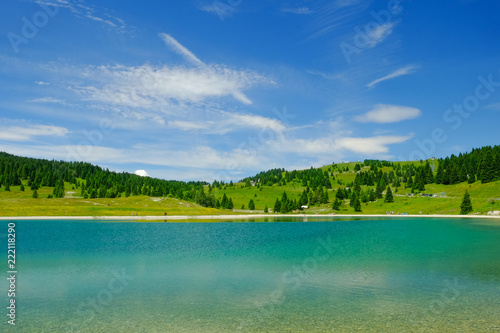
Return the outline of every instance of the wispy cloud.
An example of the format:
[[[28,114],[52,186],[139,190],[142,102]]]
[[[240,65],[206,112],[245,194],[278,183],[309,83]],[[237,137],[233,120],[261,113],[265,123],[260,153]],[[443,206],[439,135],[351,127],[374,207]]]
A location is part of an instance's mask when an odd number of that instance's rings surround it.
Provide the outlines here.
[[[224,112],[220,112],[217,118],[213,117],[212,120],[204,121],[197,121],[175,120],[168,122],[168,126],[171,128],[183,131],[195,131],[210,134],[222,135],[232,132],[237,132],[246,129],[270,130],[280,134],[286,130],[286,126],[279,120],[250,114],[243,114]]]
[[[369,47],[374,47],[385,40],[388,36],[392,34],[393,30],[394,27],[396,23],[394,22],[390,22],[388,23],[379,25],[372,31],[368,34],[369,40],[368,39]]]
[[[355,121],[366,123],[370,122],[379,123],[393,123],[416,118],[421,115],[421,111],[416,108],[404,106],[378,104],[370,111],[362,115],[355,117]]]
[[[118,17],[106,13],[107,9],[96,9],[93,6],[86,4],[86,2],[82,0],[34,0],[32,1],[40,5],[49,6],[67,9],[69,10],[76,16],[93,20],[99,22],[108,26],[109,27],[119,31],[124,31],[127,26],[124,20]]]
[[[64,127],[41,125],[29,125],[24,127],[20,126],[0,127],[0,140],[9,141],[28,141],[37,136],[64,136],[70,132]]]
[[[297,8],[282,8],[281,11],[283,12],[295,14],[304,15],[308,15],[313,13],[313,11],[307,7],[301,7]]]
[[[30,100],[29,100],[26,102],[33,103],[47,103],[62,104],[66,104],[66,102],[65,101],[61,99],[57,99],[52,97],[41,97],[43,98],[38,98]]]
[[[377,79],[367,84],[367,87],[371,88],[375,86],[377,84],[381,82],[401,76],[411,74],[415,72],[419,67],[414,65],[407,65],[409,66],[402,67],[387,75]]]
[[[119,66],[94,68],[95,74],[103,81],[101,85],[89,86],[82,90],[90,95],[92,99],[106,103],[138,108],[155,109],[168,106],[174,102],[200,103],[210,98],[218,98],[226,96],[231,96],[245,105],[253,103],[242,91],[259,84],[272,83],[272,81],[251,70],[235,70],[222,65],[212,65],[201,68],[195,68],[143,65],[138,67],[131,67]]]
[[[491,104],[484,107],[486,109],[498,111],[500,111],[500,103],[494,103],[496,104]]]
[[[220,20],[224,20],[224,19],[232,16],[236,10],[237,6],[233,6],[219,1],[211,1],[211,3],[206,5],[199,6],[198,9],[199,9],[208,13],[213,14],[218,16]]]
[[[96,78],[98,82],[78,89],[83,93],[89,95],[91,99],[110,104],[129,107],[151,109],[165,108],[174,104],[178,107],[180,103],[202,103],[211,98],[219,98],[227,96],[231,96],[243,104],[252,104],[252,101],[242,92],[254,86],[265,84],[275,84],[271,79],[251,70],[241,69],[234,69],[224,65],[212,64],[206,65],[190,51],[170,36],[166,34],[159,34],[164,41],[196,67],[177,66],[173,67],[168,65],[156,66],[147,64],[136,67],[120,66],[102,66],[86,68],[82,74],[89,78]]]

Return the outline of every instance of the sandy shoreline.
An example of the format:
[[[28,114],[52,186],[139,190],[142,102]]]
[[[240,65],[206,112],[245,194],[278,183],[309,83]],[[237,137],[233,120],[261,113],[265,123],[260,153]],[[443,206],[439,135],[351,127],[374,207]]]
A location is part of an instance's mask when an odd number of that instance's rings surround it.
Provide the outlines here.
[[[233,220],[263,218],[273,218],[277,217],[282,218],[333,218],[356,217],[399,218],[417,217],[420,218],[477,218],[500,219],[500,216],[488,215],[406,215],[372,214],[299,214],[292,215],[286,214],[245,214],[243,215],[178,215],[156,216],[26,216],[4,217],[0,217],[0,220],[89,220],[126,221],[147,220],[156,221],[160,220],[165,221],[194,220]]]

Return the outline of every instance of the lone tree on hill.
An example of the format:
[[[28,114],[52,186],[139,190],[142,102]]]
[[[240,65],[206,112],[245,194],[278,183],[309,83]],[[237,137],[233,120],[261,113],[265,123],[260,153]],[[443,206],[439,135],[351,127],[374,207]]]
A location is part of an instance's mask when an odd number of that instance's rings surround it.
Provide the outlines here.
[[[471,201],[470,196],[467,190],[466,191],[462,201],[460,214],[462,215],[466,215],[472,212],[473,210],[472,204]]]
[[[335,210],[340,210],[341,203],[337,197],[332,205],[332,209]]]
[[[386,203],[390,203],[394,202],[393,194],[391,190],[390,186],[388,186],[387,189],[384,201]]]
[[[255,204],[253,200],[254,199],[250,199],[249,204],[248,203],[249,210],[255,210]]]
[[[361,211],[361,203],[359,198],[355,191],[354,191],[351,201],[351,205],[357,213]]]

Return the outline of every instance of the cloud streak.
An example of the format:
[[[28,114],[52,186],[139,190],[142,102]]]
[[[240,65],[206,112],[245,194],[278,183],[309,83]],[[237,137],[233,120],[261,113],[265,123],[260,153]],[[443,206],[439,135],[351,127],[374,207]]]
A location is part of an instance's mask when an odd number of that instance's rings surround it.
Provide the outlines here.
[[[191,121],[179,120],[169,121],[168,124],[171,128],[183,131],[197,131],[207,134],[223,135],[232,132],[237,132],[246,129],[271,130],[277,133],[281,133],[286,130],[286,126],[279,120],[250,114],[243,114],[224,112],[220,112],[219,116],[217,120],[201,121]]]
[[[411,74],[415,72],[418,68],[419,67],[414,65],[410,65],[401,68],[387,75],[377,79],[373,81],[368,84],[367,85],[368,88],[372,88],[377,84],[384,81],[399,77],[405,75]]]
[[[313,11],[307,7],[302,7],[298,8],[282,8],[281,10],[282,12],[295,14],[302,15],[309,15],[313,13]]]
[[[171,36],[165,33],[158,33],[159,37],[169,46],[176,52],[182,56],[187,60],[195,65],[199,66],[203,66],[206,65],[189,50],[181,44],[175,39]]]
[[[18,126],[0,127],[0,140],[9,141],[28,141],[37,136],[57,136],[62,137],[69,133],[67,129],[63,127],[42,125],[30,125],[24,127]]]

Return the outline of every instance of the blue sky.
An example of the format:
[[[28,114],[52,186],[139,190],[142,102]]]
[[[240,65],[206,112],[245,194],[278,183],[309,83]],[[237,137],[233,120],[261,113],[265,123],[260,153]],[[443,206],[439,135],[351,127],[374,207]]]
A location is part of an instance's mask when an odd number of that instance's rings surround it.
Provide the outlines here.
[[[183,180],[236,180],[272,168],[298,169],[344,161],[355,161],[367,158],[402,160],[441,157],[499,143],[500,105],[500,3],[492,0],[400,1],[320,0],[298,1],[200,0],[170,1],[6,0],[1,11],[0,70],[0,150],[19,155],[52,159],[87,161],[117,171],[144,170],[153,177]]]

